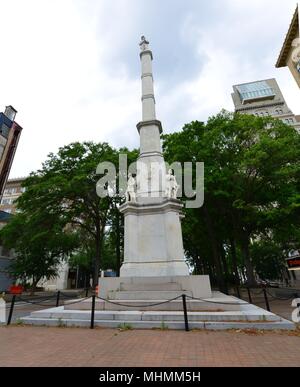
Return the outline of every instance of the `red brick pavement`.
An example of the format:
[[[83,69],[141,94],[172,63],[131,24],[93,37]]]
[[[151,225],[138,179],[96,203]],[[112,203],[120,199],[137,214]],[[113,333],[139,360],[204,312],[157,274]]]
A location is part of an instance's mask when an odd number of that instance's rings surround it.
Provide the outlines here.
[[[121,331],[109,329],[60,328],[11,326],[9,327],[0,327],[0,366],[125,366],[268,366],[300,366],[300,332],[294,333],[281,332],[263,333],[224,331],[210,332],[198,331],[186,332],[182,331],[136,330]]]

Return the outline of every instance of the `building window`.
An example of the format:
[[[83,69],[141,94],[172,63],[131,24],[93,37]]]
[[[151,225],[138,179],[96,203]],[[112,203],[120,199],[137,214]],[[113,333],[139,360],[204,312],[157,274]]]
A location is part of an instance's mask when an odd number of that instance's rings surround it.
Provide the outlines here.
[[[7,198],[3,198],[1,202],[2,205],[11,205],[13,203],[13,199]]]
[[[15,187],[8,187],[10,188],[6,188],[4,192],[4,194],[13,194],[17,193],[17,188]]]
[[[6,138],[8,138],[9,133],[10,129],[6,124],[2,124],[2,126],[0,130],[0,133]]]
[[[254,82],[237,86],[237,89],[241,97],[243,103],[248,100],[248,101],[254,99],[270,97],[274,97],[275,95],[274,90],[268,85],[266,81],[257,81],[259,82]]]

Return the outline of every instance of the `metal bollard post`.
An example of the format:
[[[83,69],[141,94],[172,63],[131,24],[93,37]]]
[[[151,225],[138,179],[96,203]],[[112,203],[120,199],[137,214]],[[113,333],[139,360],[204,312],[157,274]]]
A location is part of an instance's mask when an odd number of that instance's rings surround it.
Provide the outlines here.
[[[247,287],[248,296],[249,300],[249,303],[252,304],[252,299],[251,292],[249,287]]]
[[[88,297],[89,288],[88,287],[86,288],[85,297]]]
[[[94,294],[92,297],[92,303],[91,318],[90,329],[93,329],[94,327],[94,323],[95,307],[95,301],[96,297]]]
[[[271,312],[270,311],[270,307],[267,295],[266,288],[263,288],[263,291],[266,305],[267,311]]]
[[[9,314],[7,322],[7,325],[10,325],[13,313],[14,307],[16,296],[17,295],[13,295],[10,308]]]
[[[60,297],[60,291],[57,291],[56,303],[56,307],[60,306],[59,305]]]
[[[183,307],[184,314],[185,326],[185,331],[189,331],[188,315],[187,314],[186,297],[186,295],[184,294],[182,295]]]

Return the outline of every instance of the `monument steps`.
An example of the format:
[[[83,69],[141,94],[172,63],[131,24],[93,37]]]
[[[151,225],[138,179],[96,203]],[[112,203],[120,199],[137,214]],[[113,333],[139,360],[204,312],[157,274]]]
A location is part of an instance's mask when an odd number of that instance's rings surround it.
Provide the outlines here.
[[[107,320],[130,321],[183,321],[184,317],[183,312],[175,311],[95,311],[95,321]],[[188,312],[188,317],[189,321],[265,321],[281,321],[281,317],[266,311],[254,311],[250,313],[241,311],[228,311],[226,312]],[[60,319],[64,319],[85,320],[90,321],[91,315],[89,311],[70,310],[66,311],[63,307],[59,307],[46,310],[32,312],[30,317],[35,318]]]
[[[183,309],[182,299],[180,299],[165,303],[165,300],[161,299],[149,300],[112,300],[112,302],[104,301],[96,298],[95,309],[98,310],[105,310],[122,311],[126,310],[133,311],[131,310],[150,311],[182,311]],[[212,303],[208,301],[207,302],[203,301],[187,299],[186,302],[188,311],[222,311],[231,310],[229,311],[241,310],[241,306],[237,304],[238,305]],[[92,302],[90,298],[77,304],[76,307],[80,310],[91,310]],[[72,300],[66,301],[64,306],[65,310],[74,310],[74,305]]]
[[[250,316],[240,315],[242,314],[233,315],[229,314],[225,315],[214,315],[210,314],[196,315],[189,315],[189,329],[206,329],[210,330],[227,329],[286,329],[290,330],[295,328],[294,324],[287,320],[270,316],[260,317],[256,315],[251,316],[252,320],[249,320]],[[145,312],[144,314],[134,313],[114,314],[108,313],[104,315],[103,312],[96,312],[94,324],[95,327],[132,329],[178,329],[183,330],[185,326],[182,314],[167,314],[163,312],[155,315]],[[49,326],[86,327],[90,327],[90,312],[77,313],[79,311],[69,311],[69,314],[59,313],[53,313],[47,317],[46,313],[33,312],[30,316],[21,318],[22,322],[29,325]]]
[[[155,300],[159,299],[166,300],[170,300],[174,298],[179,297],[183,294],[190,296],[192,296],[192,292],[185,290],[137,290],[125,291],[120,290],[116,291],[108,291],[109,299],[112,300]]]
[[[182,287],[180,283],[173,282],[163,283],[156,283],[150,282],[138,283],[140,282],[134,283],[129,283],[121,282],[120,287],[120,291],[173,291],[181,291],[182,293]]]
[[[203,301],[187,299],[188,318],[190,329],[286,329],[295,330],[295,324],[257,306],[219,292],[213,292],[212,297]],[[113,328],[119,328],[124,325],[130,328],[145,329],[184,329],[184,316],[182,298],[165,303],[166,299],[155,298],[151,300],[125,300],[103,300],[96,298],[94,326]],[[90,327],[92,299],[86,299],[65,301],[65,305],[33,312],[28,316],[21,318],[24,324],[35,325],[60,326],[75,326]],[[150,306],[155,303],[161,305]],[[122,307],[116,303],[124,304]]]

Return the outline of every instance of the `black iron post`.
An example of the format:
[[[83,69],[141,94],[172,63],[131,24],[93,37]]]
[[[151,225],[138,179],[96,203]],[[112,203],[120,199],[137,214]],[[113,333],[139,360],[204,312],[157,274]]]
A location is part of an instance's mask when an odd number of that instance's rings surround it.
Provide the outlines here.
[[[265,300],[267,311],[270,311],[270,307],[267,295],[266,288],[263,288],[263,292]]]
[[[252,299],[251,292],[249,287],[247,287],[248,296],[249,300],[249,303],[252,304]]]
[[[13,295],[10,308],[9,314],[7,322],[7,325],[10,325],[13,313],[14,307],[16,296],[17,295]]]
[[[56,299],[56,307],[60,306],[59,305],[60,297],[60,292],[58,289]]]
[[[186,295],[184,294],[182,295],[183,307],[184,314],[185,326],[185,331],[189,331],[188,315],[187,314],[186,297]]]
[[[94,294],[92,297],[92,305],[91,316],[91,320],[90,329],[93,329],[94,327],[94,323],[95,307],[95,301],[96,297]]]

